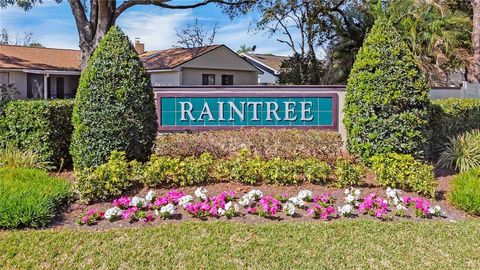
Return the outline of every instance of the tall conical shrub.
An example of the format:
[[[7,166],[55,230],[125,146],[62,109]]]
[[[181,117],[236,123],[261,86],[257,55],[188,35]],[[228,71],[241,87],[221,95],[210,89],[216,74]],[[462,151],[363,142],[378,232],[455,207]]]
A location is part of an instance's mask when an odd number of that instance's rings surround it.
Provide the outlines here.
[[[364,161],[375,154],[393,152],[411,154],[418,158],[423,158],[425,154],[425,144],[429,135],[428,128],[428,119],[430,107],[429,88],[426,78],[416,62],[413,55],[390,22],[381,19],[376,21],[359,52],[348,80],[345,106],[344,110],[345,116],[344,122],[347,129],[347,142],[348,150],[353,154],[357,155]]]
[[[73,118],[74,131],[70,150],[76,169],[95,167],[105,163],[113,150],[125,151],[128,159],[144,160],[150,155],[157,130],[156,113],[152,88],[149,77],[130,41],[120,28],[114,26],[104,37],[89,60],[86,68],[82,74],[76,97]]]

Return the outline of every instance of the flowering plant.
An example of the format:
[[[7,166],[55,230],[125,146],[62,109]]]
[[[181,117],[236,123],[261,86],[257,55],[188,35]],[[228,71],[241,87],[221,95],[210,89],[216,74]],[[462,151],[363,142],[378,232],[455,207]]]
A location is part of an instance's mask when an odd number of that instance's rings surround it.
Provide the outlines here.
[[[186,195],[179,198],[178,203],[179,206],[184,207],[188,204],[193,201],[193,197],[190,195]]]
[[[296,210],[294,202],[288,201],[284,203],[282,207],[284,211],[285,211],[287,216],[292,216],[292,217],[296,214]]]
[[[100,212],[96,210],[98,209],[92,209],[88,211],[87,211],[86,215],[85,215],[78,220],[77,223],[80,225],[86,225],[90,226],[95,224],[104,217],[104,212]]]
[[[148,203],[146,199],[140,197],[136,197],[136,196],[131,199],[130,204],[131,207],[143,208],[148,207]]]
[[[264,217],[273,217],[277,212],[281,210],[281,206],[280,201],[276,199],[269,195],[269,196],[262,197],[259,201],[259,205],[263,208],[257,212],[258,215]]]
[[[289,194],[285,193],[282,195],[277,195],[273,197],[282,203],[286,203],[289,200],[288,195]]]
[[[313,192],[309,190],[300,190],[297,196],[300,200],[302,200],[306,202],[311,202],[313,199]]]
[[[239,206],[231,201],[230,201],[225,204],[224,208],[222,208],[218,209],[219,216],[220,215],[222,215],[228,218],[229,219],[233,217],[237,216],[240,214],[239,210]]]
[[[184,206],[185,210],[193,216],[198,218],[203,219],[209,216],[210,214],[210,207],[209,203],[205,202],[201,202],[197,203],[190,203]]]
[[[159,210],[155,210],[155,214],[163,219],[167,219],[172,217],[175,213],[175,206],[171,203],[170,203],[166,205],[161,207]]]
[[[185,196],[186,195],[182,192],[175,189],[174,190],[167,193],[166,197],[170,203],[177,204],[178,204],[181,198]]]
[[[205,188],[201,187],[199,188],[197,188],[194,193],[196,197],[200,198],[203,201],[207,200],[208,198],[207,194],[206,196],[207,190]]]
[[[388,202],[382,198],[381,197],[377,197],[376,193],[372,193],[365,197],[362,202],[359,206],[359,211],[363,213],[364,214],[368,214],[375,217],[379,219],[384,219],[386,214],[388,213]]]
[[[246,207],[246,206],[250,206],[255,202],[259,200],[263,197],[263,193],[259,190],[254,190],[256,189],[252,190],[240,198],[239,204]]]
[[[149,190],[145,197],[145,200],[149,203],[153,203],[155,201],[156,197],[156,193],[154,191],[150,190],[150,192]]]
[[[123,196],[117,199],[113,200],[112,205],[121,209],[126,209],[130,206],[130,202],[131,202],[130,198],[126,197],[127,196]]]
[[[105,219],[110,221],[111,222],[115,221],[122,218],[122,213],[123,211],[118,207],[112,207],[114,208],[110,208],[105,211],[104,216]]]
[[[335,210],[333,206],[323,206],[317,203],[316,203],[306,211],[312,215],[316,218],[320,218],[324,220],[327,220],[331,218],[335,212]]]
[[[314,199],[313,200],[314,203],[324,207],[332,206],[335,202],[335,198],[330,194],[332,193],[325,193],[321,195],[315,195]]]

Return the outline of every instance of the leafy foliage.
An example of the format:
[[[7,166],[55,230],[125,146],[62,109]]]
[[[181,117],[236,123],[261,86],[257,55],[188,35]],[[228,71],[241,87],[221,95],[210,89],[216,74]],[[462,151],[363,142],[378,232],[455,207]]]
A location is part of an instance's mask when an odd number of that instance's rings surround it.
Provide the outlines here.
[[[433,197],[435,196],[437,183],[434,177],[433,166],[425,164],[415,160],[413,156],[409,155],[393,153],[383,154],[373,156],[371,159],[372,164],[371,168],[375,172],[377,181],[383,186],[415,191],[415,192]]]
[[[32,150],[40,156],[41,161],[46,162],[51,162],[55,167],[68,166],[72,160],[69,154],[69,147],[73,128],[70,120],[72,113],[74,104],[72,100],[15,100],[9,102],[4,112],[4,117],[0,119],[0,147],[6,147],[7,143],[16,148],[22,151]]]
[[[39,155],[32,150],[28,150],[22,151],[17,148],[9,145],[5,148],[0,148],[0,167],[17,168],[26,168],[44,170],[46,171],[52,169],[52,167],[49,162],[42,161]]]
[[[322,63],[316,58],[316,56],[310,53],[305,56],[296,53],[288,59],[284,60],[281,65],[280,69],[280,73],[278,77],[279,84],[302,85],[316,85],[320,84],[320,79],[323,73]]]
[[[0,228],[4,229],[21,228],[29,227],[34,228],[44,227],[52,223],[59,209],[72,198],[73,193],[69,183],[65,180],[51,177],[45,172],[32,169],[4,168],[0,168]]]
[[[241,149],[237,157],[231,160],[219,160],[216,165],[214,174],[218,180],[232,180],[234,181],[252,185],[257,184],[261,181],[262,177],[263,162],[259,156],[250,157],[251,153],[246,149]]]
[[[104,200],[114,196],[119,196],[133,184],[131,170],[128,162],[126,159],[126,155],[124,152],[112,151],[109,161],[96,168],[88,168],[77,170],[75,172],[76,184],[76,188],[80,194],[80,199],[85,202]]]
[[[303,179],[311,183],[318,184],[327,182],[331,173],[331,167],[325,162],[320,161],[314,158],[310,158],[306,159],[297,161],[297,165],[303,170]]]
[[[448,143],[450,137],[454,137],[461,134],[474,129],[480,129],[480,99],[469,98],[469,99],[451,98],[449,99],[445,99],[434,101],[431,119],[431,129],[434,131],[430,141],[432,154],[436,156],[442,149],[445,144]]]
[[[365,178],[365,168],[361,165],[355,164],[348,160],[340,158],[335,164],[336,186],[340,188],[351,187],[360,185],[363,181],[364,176]]]
[[[471,214],[480,215],[480,169],[474,169],[462,173],[459,175],[455,176],[451,183],[451,190],[448,196],[450,201],[457,207]]]
[[[380,153],[396,152],[410,154],[418,157],[423,157],[425,151],[424,146],[429,135],[428,128],[428,122],[430,103],[428,95],[429,89],[424,75],[416,63],[415,59],[394,28],[389,22],[382,20],[377,20],[358,55],[348,82],[345,106],[345,118],[344,122],[347,129],[347,145],[350,152],[360,157],[362,161],[367,162],[370,156]]]
[[[146,160],[150,154],[157,130],[156,116],[153,93],[149,77],[131,43],[126,35],[117,27],[112,27],[102,40],[90,59],[86,68],[82,74],[77,94],[73,116],[74,131],[70,151],[72,155],[75,167],[79,169],[99,166],[105,162],[113,150],[125,151],[128,159]]]
[[[476,168],[480,168],[480,130],[472,130],[472,131],[450,138],[449,142],[444,146],[444,149],[441,153],[438,160],[438,165],[445,168],[459,170],[462,172],[472,169]]]
[[[245,129],[226,131],[211,131],[196,133],[180,133],[158,136],[156,143],[155,151],[156,155],[163,156],[182,157],[199,156],[203,153],[208,152],[212,154],[214,158],[234,158],[241,149],[246,148],[254,155],[258,155],[263,159],[270,159],[276,157],[287,159],[307,158],[312,157],[333,163],[340,153],[342,145],[341,138],[338,133],[314,130],[280,129],[265,129],[247,128]]]
[[[274,158],[270,160],[263,163],[261,172],[261,176],[265,183],[269,184],[288,185],[297,184],[300,179],[301,169],[296,162],[288,160],[283,160],[279,158]]]

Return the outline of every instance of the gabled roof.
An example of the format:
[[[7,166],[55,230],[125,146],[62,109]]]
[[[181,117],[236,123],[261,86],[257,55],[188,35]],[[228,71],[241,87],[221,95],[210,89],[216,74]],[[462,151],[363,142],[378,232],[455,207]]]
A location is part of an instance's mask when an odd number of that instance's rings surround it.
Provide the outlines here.
[[[0,45],[0,68],[7,69],[24,69],[47,70],[78,71],[80,71],[80,55],[79,50],[44,48],[30,47],[11,45]]]
[[[162,50],[151,51],[141,54],[140,57],[144,65],[147,70],[155,70],[172,69],[177,67],[198,57],[225,45],[212,45],[210,46],[199,47],[193,48],[174,48]]]
[[[272,70],[277,73],[280,71],[282,62],[285,60],[289,59],[289,57],[266,54],[247,53],[242,55],[249,59],[254,61]]]

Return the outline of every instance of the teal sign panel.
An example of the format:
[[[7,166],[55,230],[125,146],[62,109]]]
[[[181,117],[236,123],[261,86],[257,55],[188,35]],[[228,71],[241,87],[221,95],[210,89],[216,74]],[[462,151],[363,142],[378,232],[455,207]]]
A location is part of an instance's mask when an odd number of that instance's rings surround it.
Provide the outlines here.
[[[169,97],[161,96],[157,97],[159,112],[159,118],[160,130],[194,129],[211,127],[212,129],[226,127],[245,127],[249,126],[258,127],[302,127],[335,128],[337,119],[337,102],[336,95],[323,96],[261,97]]]

